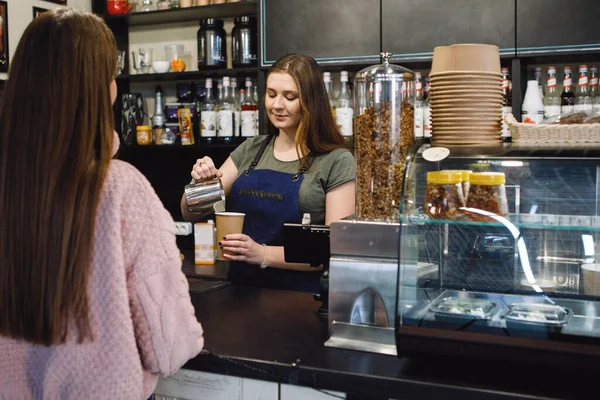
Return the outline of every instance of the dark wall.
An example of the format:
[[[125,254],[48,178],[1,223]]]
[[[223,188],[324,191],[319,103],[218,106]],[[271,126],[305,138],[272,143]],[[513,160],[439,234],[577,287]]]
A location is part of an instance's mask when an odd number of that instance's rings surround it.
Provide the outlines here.
[[[305,53],[323,61],[344,63],[350,60],[357,62],[368,60],[381,49],[395,54],[397,59],[412,61],[430,59],[435,46],[457,43],[487,43],[499,45],[503,56],[514,56],[517,46],[519,54],[557,54],[567,51],[575,52],[600,50],[600,8],[596,0],[363,0],[261,0],[261,10],[264,23],[262,30],[265,51],[262,63],[265,67],[281,56],[294,51]]]
[[[519,53],[523,54],[542,51],[555,51],[562,47],[572,48],[579,45],[583,49],[590,46],[599,47],[600,39],[600,3],[596,0],[571,0],[567,2],[562,0],[517,0],[517,44],[519,48]]]
[[[380,0],[262,0],[263,36],[266,40],[263,56],[263,64],[271,64],[279,58],[289,53],[296,52],[310,55],[318,61],[332,59],[359,59],[368,56],[377,58],[380,51]]]
[[[434,47],[459,43],[479,43],[494,44],[500,47],[502,53],[514,54],[515,40],[515,0],[454,0],[450,1],[430,0],[382,0],[383,50],[407,56],[417,56],[424,53],[430,56]]]

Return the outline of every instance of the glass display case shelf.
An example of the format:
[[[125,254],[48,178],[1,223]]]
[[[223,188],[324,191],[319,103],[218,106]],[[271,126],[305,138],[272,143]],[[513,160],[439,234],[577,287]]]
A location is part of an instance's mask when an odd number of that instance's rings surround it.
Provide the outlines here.
[[[486,227],[528,229],[561,230],[586,231],[591,231],[595,232],[600,231],[600,216],[586,216],[564,215],[542,214],[525,214],[517,215],[513,214],[505,217],[501,217],[497,220],[485,221],[477,221],[465,219],[456,220],[434,219],[425,214],[413,214],[408,217],[408,223],[416,225],[453,225],[457,226]]]

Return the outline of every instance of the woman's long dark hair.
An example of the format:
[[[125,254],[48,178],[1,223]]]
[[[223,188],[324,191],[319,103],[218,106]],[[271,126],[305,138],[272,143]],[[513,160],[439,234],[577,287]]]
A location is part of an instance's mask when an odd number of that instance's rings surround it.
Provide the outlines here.
[[[24,32],[12,60],[0,114],[0,335],[48,346],[65,342],[69,329],[75,327],[78,333],[78,340],[93,339],[88,312],[87,289],[94,245],[95,214],[111,156],[114,123],[110,92],[110,84],[116,74],[117,50],[112,32],[98,16],[68,8],[60,8],[43,14],[33,20]]]
[[[313,58],[300,54],[289,54],[276,61],[268,70],[267,77],[274,72],[291,74],[299,90],[299,96],[302,114],[296,135],[296,150],[300,159],[306,162],[303,157],[311,153],[322,153],[331,151],[338,148],[349,148],[339,130],[333,118],[327,93],[319,66]],[[278,129],[269,121],[269,133],[276,133]]]

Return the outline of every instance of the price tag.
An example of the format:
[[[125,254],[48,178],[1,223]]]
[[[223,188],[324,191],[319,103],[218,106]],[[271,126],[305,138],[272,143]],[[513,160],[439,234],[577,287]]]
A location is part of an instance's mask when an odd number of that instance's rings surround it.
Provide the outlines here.
[[[449,156],[450,152],[451,151],[447,148],[441,147],[432,147],[423,151],[423,158],[428,161],[433,162],[441,161]]]

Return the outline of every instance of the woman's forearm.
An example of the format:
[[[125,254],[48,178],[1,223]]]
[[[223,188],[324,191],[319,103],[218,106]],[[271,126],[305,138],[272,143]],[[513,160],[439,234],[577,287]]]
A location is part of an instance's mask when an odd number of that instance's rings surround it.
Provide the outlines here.
[[[291,270],[300,271],[315,271],[322,270],[322,266],[316,267],[311,267],[310,264],[298,263],[286,263],[284,255],[284,246],[263,246],[266,253],[268,268],[275,268]]]

